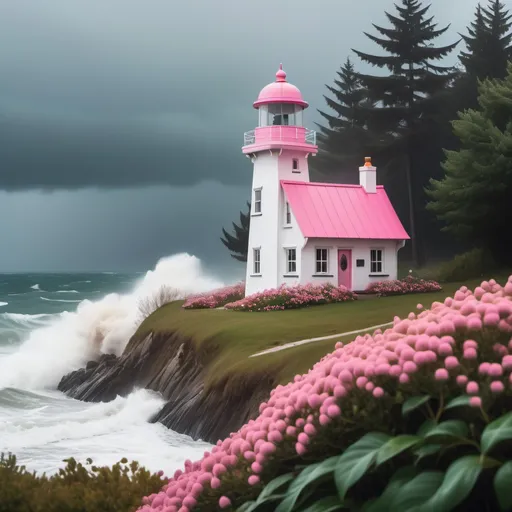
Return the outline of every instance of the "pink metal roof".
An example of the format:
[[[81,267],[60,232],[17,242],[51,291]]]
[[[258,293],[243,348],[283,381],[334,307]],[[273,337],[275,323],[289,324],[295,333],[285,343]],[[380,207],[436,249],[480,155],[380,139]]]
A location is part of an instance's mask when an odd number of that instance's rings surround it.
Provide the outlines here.
[[[299,105],[304,108],[308,108],[308,103],[304,101],[300,90],[295,86],[286,81],[286,73],[282,68],[282,63],[276,75],[276,81],[269,84],[262,89],[257,100],[253,105],[255,109],[264,104],[275,103],[290,103]]]
[[[356,185],[309,183],[291,181],[280,182],[304,237],[309,238],[385,239],[402,240],[410,239],[402,225],[383,187],[378,185],[376,193],[367,193],[362,186]]]

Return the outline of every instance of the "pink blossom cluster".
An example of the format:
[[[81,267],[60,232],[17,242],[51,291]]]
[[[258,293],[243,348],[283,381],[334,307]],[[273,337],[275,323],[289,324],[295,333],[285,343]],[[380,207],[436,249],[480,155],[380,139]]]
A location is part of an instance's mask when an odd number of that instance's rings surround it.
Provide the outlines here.
[[[245,291],[245,282],[241,282],[234,285],[215,290],[188,298],[183,305],[183,308],[188,309],[211,309],[223,306],[231,302],[236,301],[244,297]]]
[[[226,305],[225,308],[237,311],[271,311],[300,308],[313,305],[342,302],[354,300],[358,297],[344,286],[337,287],[327,283],[316,285],[312,284],[289,286],[283,285],[276,289],[272,289],[257,293]]]
[[[443,302],[434,302],[429,310],[417,305],[420,311],[402,319],[395,317],[392,327],[384,331],[378,330],[372,335],[360,336],[345,346],[337,343],[334,351],[323,358],[306,375],[297,375],[290,384],[273,389],[267,402],[260,405],[259,416],[219,443],[198,462],[187,461],[183,471],[178,470],[161,491],[144,499],[140,512],[190,512],[196,510],[214,510],[238,507],[241,501],[255,497],[265,484],[277,475],[281,462],[306,455],[317,459],[325,456],[328,447],[321,442],[331,433],[330,439],[343,439],[344,430],[354,424],[366,429],[373,429],[389,413],[392,404],[412,396],[443,394],[445,401],[461,395],[469,395],[471,406],[489,408],[498,395],[512,395],[512,275],[503,287],[492,280],[483,283],[473,291],[464,286]]]
[[[441,291],[442,289],[439,283],[435,281],[422,279],[409,275],[403,279],[397,280],[381,281],[372,283],[366,288],[366,292],[376,294],[379,296],[386,296],[407,294],[416,293],[424,293]]]

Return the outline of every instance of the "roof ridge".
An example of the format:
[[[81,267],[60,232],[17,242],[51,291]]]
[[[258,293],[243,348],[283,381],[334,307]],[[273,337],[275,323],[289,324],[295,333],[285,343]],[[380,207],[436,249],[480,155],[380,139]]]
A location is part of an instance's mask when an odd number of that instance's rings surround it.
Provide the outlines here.
[[[281,184],[300,185],[316,186],[331,187],[338,187],[338,188],[342,187],[351,188],[363,188],[363,186],[359,184],[345,184],[317,182],[306,182],[290,180],[280,180]],[[382,189],[385,187],[382,185],[377,185],[376,188]]]

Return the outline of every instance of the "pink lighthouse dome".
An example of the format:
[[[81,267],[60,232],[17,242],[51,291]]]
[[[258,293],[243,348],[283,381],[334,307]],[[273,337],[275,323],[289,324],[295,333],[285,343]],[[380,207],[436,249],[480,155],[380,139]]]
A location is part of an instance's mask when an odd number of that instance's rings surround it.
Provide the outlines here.
[[[244,144],[242,151],[247,155],[253,155],[261,151],[286,149],[308,154],[316,154],[318,150],[316,143],[316,132],[305,128],[303,124],[303,111],[308,107],[308,103],[304,100],[299,89],[286,81],[286,74],[281,64],[276,74],[276,80],[263,88],[253,106],[258,112],[258,124],[256,128],[244,134]]]
[[[263,88],[259,94],[258,99],[253,104],[254,108],[259,108],[262,104],[283,103],[300,105],[304,109],[308,107],[308,103],[304,101],[300,91],[296,86],[286,81],[286,73],[283,68],[281,63],[279,69],[276,74],[276,81],[269,84]]]

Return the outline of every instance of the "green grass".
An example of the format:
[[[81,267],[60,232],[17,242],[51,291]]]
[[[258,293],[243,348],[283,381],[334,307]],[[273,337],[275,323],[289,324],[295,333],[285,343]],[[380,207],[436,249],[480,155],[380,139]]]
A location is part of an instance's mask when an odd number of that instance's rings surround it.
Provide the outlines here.
[[[278,382],[287,382],[296,374],[305,372],[324,355],[332,351],[337,341],[350,342],[355,336],[315,342],[249,359],[252,354],[294,341],[331,335],[370,327],[392,321],[395,315],[405,318],[420,303],[427,307],[433,302],[452,295],[463,284],[473,288],[480,285],[481,279],[464,283],[451,283],[444,286],[441,292],[379,298],[284,311],[256,313],[237,312],[224,310],[183,310],[180,302],[171,303],[159,309],[143,322],[135,336],[140,339],[151,332],[162,333],[178,333],[192,340],[199,355],[203,354],[207,370],[207,387],[232,374],[255,373],[274,373]],[[506,281],[507,275],[494,277],[501,282]]]

